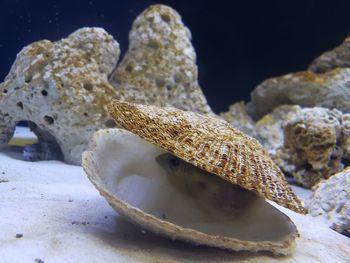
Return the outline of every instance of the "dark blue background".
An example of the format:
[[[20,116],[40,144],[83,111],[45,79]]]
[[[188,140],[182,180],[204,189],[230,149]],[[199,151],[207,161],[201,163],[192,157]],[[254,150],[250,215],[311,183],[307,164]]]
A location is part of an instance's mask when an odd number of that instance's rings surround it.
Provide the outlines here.
[[[240,100],[249,100],[249,94],[255,86],[268,77],[305,69],[312,59],[322,52],[338,45],[350,31],[349,9],[350,1],[318,1],[314,0],[286,1],[277,0],[255,1],[212,1],[186,0],[161,1],[111,0],[72,1],[0,0],[0,34],[0,80],[6,76],[18,52],[26,45],[34,41],[44,39],[57,40],[84,26],[99,26],[104,28],[117,39],[124,53],[127,48],[127,37],[132,22],[138,14],[150,4],[161,3],[170,5],[181,14],[185,23],[191,30],[199,67],[200,83],[211,106],[217,112],[226,110],[230,103]]]

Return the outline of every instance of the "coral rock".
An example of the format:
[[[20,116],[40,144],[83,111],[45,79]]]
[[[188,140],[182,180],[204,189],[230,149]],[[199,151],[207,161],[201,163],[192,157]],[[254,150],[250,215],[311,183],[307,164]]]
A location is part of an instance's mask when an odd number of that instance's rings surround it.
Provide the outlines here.
[[[279,165],[284,171],[293,175],[297,182],[306,187],[311,187],[317,183],[323,178],[328,178],[333,174],[339,171],[343,168],[343,162],[349,155],[349,148],[348,139],[349,127],[348,123],[350,116],[349,114],[343,114],[336,109],[332,110],[316,107],[314,108],[305,108],[298,112],[286,125],[284,131],[284,146],[278,150],[276,160]]]
[[[221,117],[229,123],[235,128],[239,130],[252,137],[255,137],[255,123],[252,118],[248,115],[245,104],[244,102],[238,102],[229,106],[229,110],[227,112],[221,113],[220,114]]]
[[[14,122],[8,113],[2,113],[0,109],[0,148],[1,148],[7,144],[9,142],[13,135],[15,131],[13,127],[14,123]],[[0,96],[1,98],[1,93]]]
[[[0,87],[0,147],[7,144],[11,137],[17,122],[23,120],[30,121],[31,128],[45,146],[52,145],[60,147],[65,161],[69,163],[80,164],[82,152],[86,149],[89,139],[93,132],[101,128],[112,127],[116,125],[106,112],[106,104],[114,97],[129,101],[163,106],[170,105],[186,110],[197,111],[203,113],[212,113],[197,82],[197,68],[195,62],[196,55],[190,41],[190,33],[183,24],[179,15],[171,8],[160,5],[150,7],[137,18],[130,34],[130,47],[122,62],[113,74],[119,54],[119,44],[101,28],[84,28],[75,32],[65,39],[55,42],[45,40],[34,43],[24,48],[19,54],[9,74]],[[112,74],[111,80],[115,87],[110,84],[108,78]]]
[[[119,93],[117,99],[150,105],[165,106],[173,106],[185,110],[189,110],[204,113],[209,113],[211,111],[201,90],[198,84],[197,77],[196,55],[193,47],[191,43],[191,36],[190,32],[184,25],[178,13],[171,8],[163,5],[155,5],[150,7],[137,17],[133,24],[132,29],[129,35],[129,48],[122,61],[113,74],[110,80],[112,84],[116,87]]]
[[[312,196],[308,205],[311,216],[323,216],[329,224],[331,228],[335,230],[340,233],[350,236],[350,168],[348,168],[336,174],[330,178],[319,183]]]
[[[229,111],[220,114],[221,117],[228,122],[235,128],[256,139],[260,142],[265,149],[269,151],[270,154],[275,154],[276,150],[283,145],[283,137],[284,126],[287,121],[294,117],[295,114],[301,110],[300,106],[294,105],[281,105],[274,109],[271,113],[266,115],[260,119],[256,123],[247,112],[246,105],[242,102],[238,102],[233,104],[229,107]]]
[[[331,70],[335,68],[349,68],[350,66],[350,37],[349,37],[345,39],[341,45],[330,51],[326,52],[314,60],[310,66],[309,65],[309,70],[318,73],[323,73]]]
[[[314,73],[309,71],[294,73],[279,77],[268,79],[257,86],[251,94],[251,101],[248,105],[248,112],[254,119],[258,119],[272,111],[276,107],[283,104],[298,105],[305,107],[313,107],[317,106],[331,109],[336,108],[344,112],[350,112],[350,84],[350,68],[338,68],[331,71],[321,74]]]
[[[301,109],[298,105],[283,105],[274,109],[271,113],[266,115],[258,121],[256,122],[255,129],[255,138],[259,140],[259,141],[264,147],[264,148],[268,150],[271,155],[275,154],[276,150],[283,145],[284,137],[284,128],[285,124],[293,118]]]
[[[40,141],[52,143],[56,141],[61,148],[65,161],[69,163],[80,164],[82,151],[87,147],[87,143],[93,132],[102,127],[109,126],[109,118],[104,106],[116,93],[115,89],[108,83],[108,75],[114,70],[119,54],[119,44],[101,28],[83,28],[73,33],[68,37],[56,42],[45,40],[36,42],[26,47],[18,54],[17,58],[4,82],[0,87],[0,146],[4,146],[11,138],[17,122],[23,120],[30,121],[32,126]]]

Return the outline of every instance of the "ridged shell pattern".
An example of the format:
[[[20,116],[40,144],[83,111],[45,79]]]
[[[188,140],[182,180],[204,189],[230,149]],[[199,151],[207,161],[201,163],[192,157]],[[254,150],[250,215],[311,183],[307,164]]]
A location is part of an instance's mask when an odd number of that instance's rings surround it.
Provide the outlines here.
[[[205,116],[199,114],[170,107],[163,108],[130,103],[113,100],[108,106],[108,110],[112,117],[124,128],[136,134],[147,141],[202,169],[215,174],[232,183],[254,192],[258,195],[264,197],[292,210],[303,214],[307,211],[288,185],[282,172],[271,159],[258,141],[233,128],[225,121],[217,118]]]

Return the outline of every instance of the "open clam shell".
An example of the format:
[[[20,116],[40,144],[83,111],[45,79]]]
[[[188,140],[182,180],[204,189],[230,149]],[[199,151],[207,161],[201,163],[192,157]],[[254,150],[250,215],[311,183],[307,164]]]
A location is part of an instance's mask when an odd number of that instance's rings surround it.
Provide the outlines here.
[[[113,100],[108,106],[108,110],[119,125],[185,161],[208,172],[218,175],[225,180],[254,192],[258,195],[271,200],[294,211],[305,214],[307,211],[287,183],[283,174],[279,168],[272,160],[258,141],[233,128],[230,124],[223,120],[187,111],[183,111],[172,107],[162,108]]]
[[[116,211],[130,220],[144,228],[163,235],[169,236],[173,239],[185,240],[194,243],[235,250],[264,251],[270,251],[276,254],[286,254],[290,253],[298,233],[296,227],[289,218],[253,192],[234,186],[228,182],[208,173],[199,178],[209,178],[199,182],[202,187],[208,181],[207,189],[195,197],[189,188],[178,187],[189,178],[190,174],[182,176],[171,178],[167,170],[158,163],[159,156],[163,156],[165,151],[127,131],[119,129],[110,129],[97,131],[93,137],[89,151],[84,152],[82,164],[90,180]],[[223,199],[217,197],[219,193],[223,195]],[[232,198],[227,198],[228,194]]]

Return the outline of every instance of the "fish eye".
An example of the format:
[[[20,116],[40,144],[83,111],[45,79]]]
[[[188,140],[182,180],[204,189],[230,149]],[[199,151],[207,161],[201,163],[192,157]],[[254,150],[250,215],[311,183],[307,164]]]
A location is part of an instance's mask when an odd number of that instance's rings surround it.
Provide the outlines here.
[[[175,167],[179,166],[180,164],[180,160],[176,158],[172,157],[170,157],[169,160],[170,164]]]

